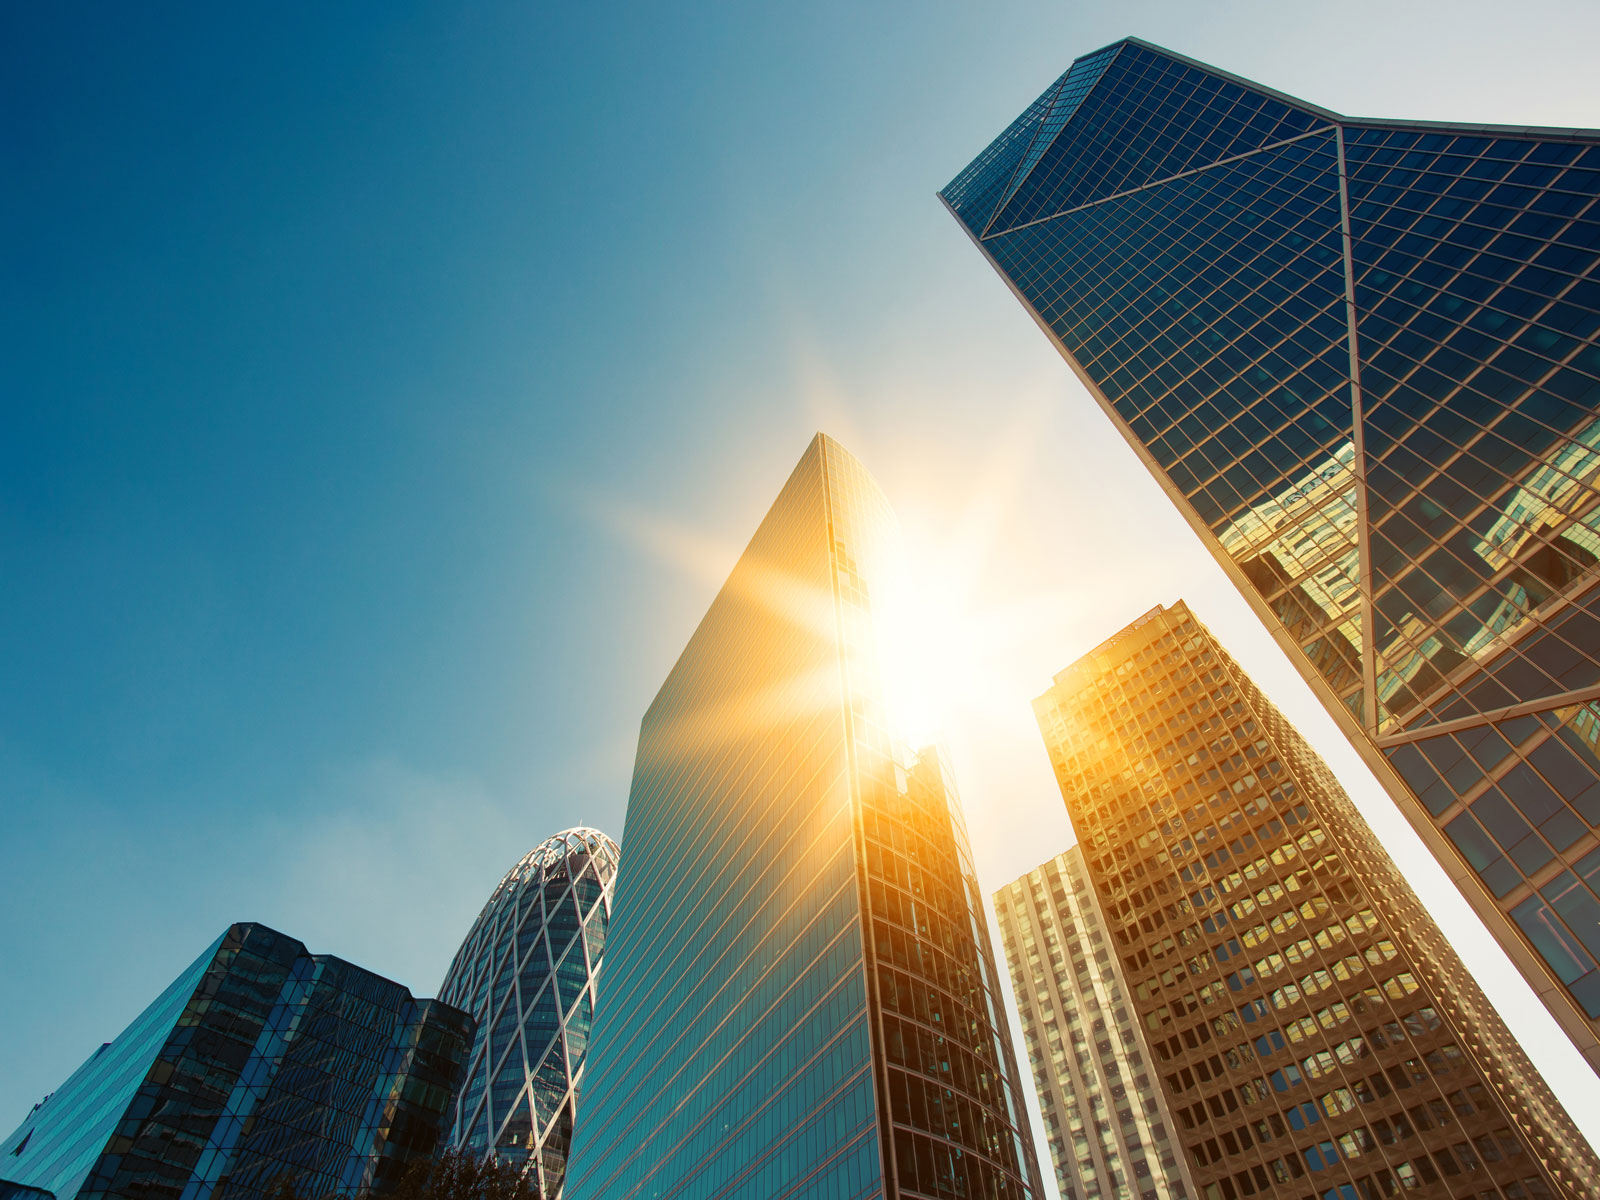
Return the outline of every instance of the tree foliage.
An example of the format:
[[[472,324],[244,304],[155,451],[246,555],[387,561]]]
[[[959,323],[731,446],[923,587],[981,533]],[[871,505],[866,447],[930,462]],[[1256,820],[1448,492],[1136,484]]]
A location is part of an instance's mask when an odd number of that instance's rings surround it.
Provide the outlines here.
[[[444,1150],[437,1157],[418,1159],[409,1165],[393,1188],[383,1194],[383,1200],[540,1200],[537,1189],[517,1167],[497,1161],[492,1155],[477,1157],[463,1150]],[[277,1179],[269,1200],[313,1200],[298,1189],[288,1175]],[[323,1200],[346,1200],[331,1195]]]
[[[479,1157],[460,1150],[446,1150],[436,1158],[419,1160],[407,1169],[391,1194],[392,1200],[539,1200],[537,1191],[518,1167],[498,1161],[491,1155]]]

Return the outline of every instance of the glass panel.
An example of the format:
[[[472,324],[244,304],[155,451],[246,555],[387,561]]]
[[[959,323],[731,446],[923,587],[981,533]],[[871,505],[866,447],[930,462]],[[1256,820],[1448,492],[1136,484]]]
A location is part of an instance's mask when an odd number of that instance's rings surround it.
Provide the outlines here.
[[[988,1140],[972,1193],[1023,1199],[1033,1192],[1034,1165],[1013,1139],[1023,1117],[995,1082],[1015,1069],[1002,1055],[1004,1014],[992,1006],[973,931],[982,920],[981,895],[948,869],[961,856],[946,807],[942,842],[933,834],[934,806],[882,790],[897,782],[870,650],[878,565],[893,539],[893,516],[871,477],[835,444],[820,436],[799,464],[652,704],[642,725],[627,818],[628,864],[605,935],[605,961],[591,1035],[583,1039],[589,994],[566,968],[582,960],[581,941],[557,977],[569,1010],[567,1046],[587,1051],[565,1194],[572,1200],[683,1196],[882,1195],[880,1129],[892,1099],[877,1091],[868,982],[885,954],[905,953],[896,969],[938,974],[939,994],[949,997],[951,1085],[968,1103],[960,1137]],[[917,878],[893,884],[946,938],[938,944],[893,914],[898,940],[862,908],[866,878],[889,863],[863,860],[857,845],[904,844],[909,838],[923,847]],[[1019,136],[995,159],[1024,154]],[[868,813],[887,824],[863,829]]]
[[[1070,126],[1048,146],[1018,192],[993,221],[993,230],[1004,230],[1206,164],[1293,137],[1325,122],[1308,112],[1135,45],[1124,45],[1104,70],[1103,85],[1095,88],[1077,109]]]
[[[1600,365],[1579,339],[1593,336],[1600,311],[1600,289],[1580,279],[1594,271],[1600,226],[1564,200],[1571,186],[1594,191],[1588,173],[1541,165],[1539,185],[1493,186],[1523,169],[1516,160],[1540,144],[1508,139],[1446,145],[1427,132],[1390,133],[1383,146],[1354,137],[1347,144],[1356,293],[1359,321],[1375,599],[1384,620],[1379,629],[1379,671],[1393,682],[1379,690],[1391,722],[1427,698],[1464,663],[1498,651],[1534,612],[1600,562],[1595,475],[1600,463]],[[1558,679],[1532,660],[1510,690],[1523,700],[1559,690]]]
[[[597,831],[579,828],[559,833],[528,852],[502,879],[448,971],[442,995],[447,1002],[476,1002],[479,1020],[474,1051],[496,1056],[492,1081],[480,1059],[455,1111],[455,1127],[462,1132],[454,1142],[480,1150],[489,1144],[477,1121],[477,1103],[487,1087],[494,1126],[503,1125],[514,1101],[524,1091],[536,1073],[528,1064],[567,1065],[559,1052],[560,987],[583,990],[598,971],[617,859],[614,843]],[[521,958],[504,1007],[491,1022],[480,980],[487,977],[496,956]],[[493,1149],[498,1160],[522,1167],[534,1153],[534,1140],[521,1125],[497,1134]],[[574,888],[592,908],[591,928],[602,932],[586,961],[577,931]],[[549,956],[546,933],[570,950],[564,963],[565,981],[558,980]],[[546,1074],[539,1086],[553,1090],[559,1081]],[[581,1065],[577,1051],[570,1062],[575,1073]],[[563,1095],[570,1091],[570,1079],[560,1089]]]
[[[1335,144],[1329,132],[985,240],[986,247],[1154,455],[1341,696],[1359,693],[1361,644],[1354,463]],[[1056,152],[1054,147],[1033,173],[1039,177]]]

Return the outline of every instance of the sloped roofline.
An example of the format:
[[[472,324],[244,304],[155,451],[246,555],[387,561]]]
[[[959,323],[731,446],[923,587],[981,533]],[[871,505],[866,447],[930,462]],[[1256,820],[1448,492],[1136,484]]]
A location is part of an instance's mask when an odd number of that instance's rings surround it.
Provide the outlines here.
[[[1449,133],[1480,132],[1489,135],[1535,137],[1544,139],[1585,142],[1600,141],[1600,128],[1576,127],[1557,127],[1407,119],[1380,117],[1357,117],[1345,115],[1136,36],[1128,36],[1077,57],[1084,58],[1124,44],[1134,45],[1260,93],[1338,124],[1418,130],[1436,130]]]

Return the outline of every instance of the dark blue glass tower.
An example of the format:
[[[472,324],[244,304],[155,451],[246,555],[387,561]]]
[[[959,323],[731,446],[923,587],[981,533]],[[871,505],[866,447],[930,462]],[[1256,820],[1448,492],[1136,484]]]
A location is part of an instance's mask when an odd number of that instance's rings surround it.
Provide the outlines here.
[[[1590,1063],[1600,1068],[1600,358],[1600,132],[1349,119],[1131,39],[1082,57],[941,193],[946,204],[1062,353],[1277,638]]]
[[[157,1200],[265,1200],[283,1183],[303,1197],[383,1193],[414,1158],[431,1154],[440,1142],[474,1027],[468,1015],[433,1000],[415,1000],[402,986],[331,956],[309,954],[301,943],[258,924],[234,924],[114,1041],[103,1045],[0,1146],[0,1189],[20,1184],[66,1200],[137,1196]]]
[[[897,531],[885,497],[858,462],[820,434],[807,450],[643,718],[611,921],[566,1185],[566,1200],[782,1200],[895,1200],[913,1197],[1030,1200],[1040,1187],[983,909],[956,795],[936,753],[896,754],[885,721],[872,606]]]

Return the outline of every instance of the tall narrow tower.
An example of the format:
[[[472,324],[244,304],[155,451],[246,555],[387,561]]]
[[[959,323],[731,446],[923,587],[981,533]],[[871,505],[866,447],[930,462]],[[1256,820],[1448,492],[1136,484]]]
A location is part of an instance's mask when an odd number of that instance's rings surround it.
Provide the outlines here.
[[[568,1171],[567,1200],[678,1198],[1037,1197],[1039,1182],[981,902],[956,794],[936,753],[896,754],[884,712],[872,604],[897,536],[885,497],[858,462],[821,434],[810,445],[661,688],[642,723],[581,1112]]]
[[[1197,1200],[1180,1145],[1108,928],[1087,873],[1081,846],[1074,845],[995,893],[993,900],[1061,1200]]]
[[[1151,611],[1059,674],[1034,708],[1095,888],[1111,926],[1113,939],[1196,1182],[1207,1200],[1232,1200],[1261,1191],[1273,1196],[1526,1196],[1593,1197],[1600,1162],[1418,901],[1326,765],[1182,603]]]
[[[942,197],[1252,605],[1590,1064],[1600,1070],[1600,339],[1600,132],[1348,118],[1130,38],[1082,57],[942,192]]]

